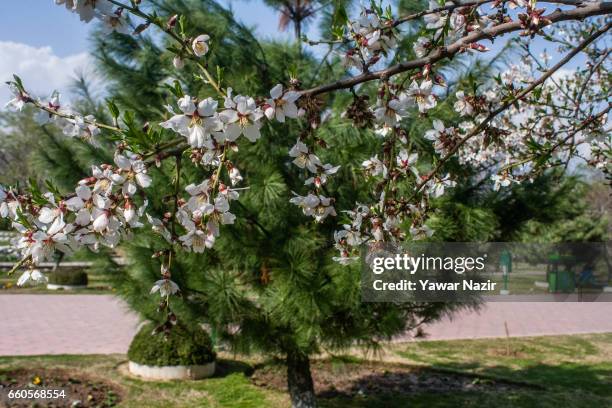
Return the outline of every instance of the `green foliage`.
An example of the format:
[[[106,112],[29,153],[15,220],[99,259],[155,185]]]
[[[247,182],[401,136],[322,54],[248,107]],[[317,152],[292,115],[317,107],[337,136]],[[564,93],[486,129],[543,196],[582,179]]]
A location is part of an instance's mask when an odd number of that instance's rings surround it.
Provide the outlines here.
[[[561,184],[550,183],[548,187],[538,185],[539,191],[549,189],[550,193],[548,199],[539,197],[525,197],[530,203],[534,203],[532,199],[540,200],[546,207],[536,206],[536,211],[544,213],[539,217],[532,217],[517,231],[516,235],[521,241],[546,243],[563,242],[608,242],[611,236],[610,231],[611,223],[607,203],[609,195],[609,188],[606,184],[595,182],[588,183],[576,178],[565,178]],[[604,208],[596,208],[602,203]],[[529,207],[528,211],[535,211]],[[598,202],[603,198],[603,203]],[[518,189],[517,194],[522,193]]]
[[[213,350],[211,340],[207,333],[197,325],[189,326],[179,323],[167,333],[152,334],[156,326],[153,322],[143,325],[132,341],[128,351],[128,360],[140,364],[154,366],[197,365],[203,365],[215,361],[216,356]]]
[[[85,270],[79,270],[65,269],[59,268],[48,275],[48,282],[52,284],[63,285],[87,286],[88,282],[88,276]]]

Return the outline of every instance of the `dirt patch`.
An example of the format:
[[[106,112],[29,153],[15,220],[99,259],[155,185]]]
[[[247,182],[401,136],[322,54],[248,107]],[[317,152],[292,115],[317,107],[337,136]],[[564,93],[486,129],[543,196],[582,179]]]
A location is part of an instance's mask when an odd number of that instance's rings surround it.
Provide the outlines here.
[[[346,396],[392,394],[412,394],[422,392],[459,392],[463,391],[500,392],[511,390],[529,388],[529,386],[501,380],[485,378],[466,374],[438,371],[424,368],[372,363],[335,362],[317,361],[311,365],[316,394],[322,398],[330,398],[338,396]],[[263,387],[279,390],[286,391],[286,376],[285,367],[279,364],[265,366],[256,370],[251,378],[254,384]]]
[[[57,408],[64,407],[113,407],[118,404],[121,399],[121,389],[117,386],[103,380],[97,379],[81,373],[58,369],[22,369],[7,371],[0,371],[0,407],[25,407],[40,406]],[[64,397],[40,399],[8,398],[9,393],[12,389],[15,393],[18,389],[21,395],[25,397],[24,390],[39,391],[39,395],[42,390],[64,390]]]

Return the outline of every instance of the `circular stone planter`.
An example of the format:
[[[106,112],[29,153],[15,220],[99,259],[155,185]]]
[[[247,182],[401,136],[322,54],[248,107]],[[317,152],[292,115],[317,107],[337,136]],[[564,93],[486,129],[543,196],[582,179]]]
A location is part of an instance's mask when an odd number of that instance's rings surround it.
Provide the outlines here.
[[[133,339],[128,350],[128,370],[130,374],[138,376],[144,379],[155,380],[195,380],[209,377],[214,374],[216,357],[210,337],[198,324],[187,325],[180,321],[163,333],[157,333],[157,323],[151,322],[143,325]]]
[[[59,284],[47,283],[47,289],[52,290],[68,290],[83,289],[87,288],[87,285],[65,285]]]
[[[215,371],[215,363],[214,361],[204,365],[191,365],[187,366],[183,365],[175,366],[154,366],[144,365],[129,361],[128,368],[130,373],[147,379],[164,380],[180,379],[183,380],[187,379],[196,380],[211,377]]]

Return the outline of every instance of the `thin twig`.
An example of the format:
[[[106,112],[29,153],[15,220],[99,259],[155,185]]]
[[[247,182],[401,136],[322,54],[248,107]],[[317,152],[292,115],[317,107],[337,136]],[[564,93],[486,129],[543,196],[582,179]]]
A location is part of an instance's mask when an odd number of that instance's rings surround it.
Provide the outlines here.
[[[403,23],[422,17],[426,15],[448,11],[451,11],[457,8],[479,6],[496,1],[497,0],[477,0],[479,1],[459,2],[429,10],[425,10],[420,12],[404,16],[397,19],[393,22],[392,26],[395,27]],[[548,3],[570,5],[578,7],[582,5],[584,1],[564,0],[543,0],[542,3]]]

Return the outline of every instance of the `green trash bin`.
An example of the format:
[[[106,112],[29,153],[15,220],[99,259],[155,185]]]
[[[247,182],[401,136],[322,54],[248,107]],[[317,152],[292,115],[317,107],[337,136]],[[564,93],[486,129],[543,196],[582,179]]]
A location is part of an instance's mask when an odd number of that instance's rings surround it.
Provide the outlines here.
[[[557,282],[557,271],[550,271],[548,274],[548,291],[552,293],[556,292]]]
[[[574,258],[572,255],[560,254],[558,252],[549,254],[547,272],[549,292],[554,293],[571,293],[575,291],[575,281],[574,274],[572,270],[572,267],[574,263]]]
[[[549,272],[549,292],[554,293],[571,293],[575,291],[575,285],[573,273],[571,271],[563,270],[557,270]]]
[[[558,272],[557,281],[557,291],[565,293],[571,293],[575,291],[575,286],[574,275],[572,271],[563,270]]]

